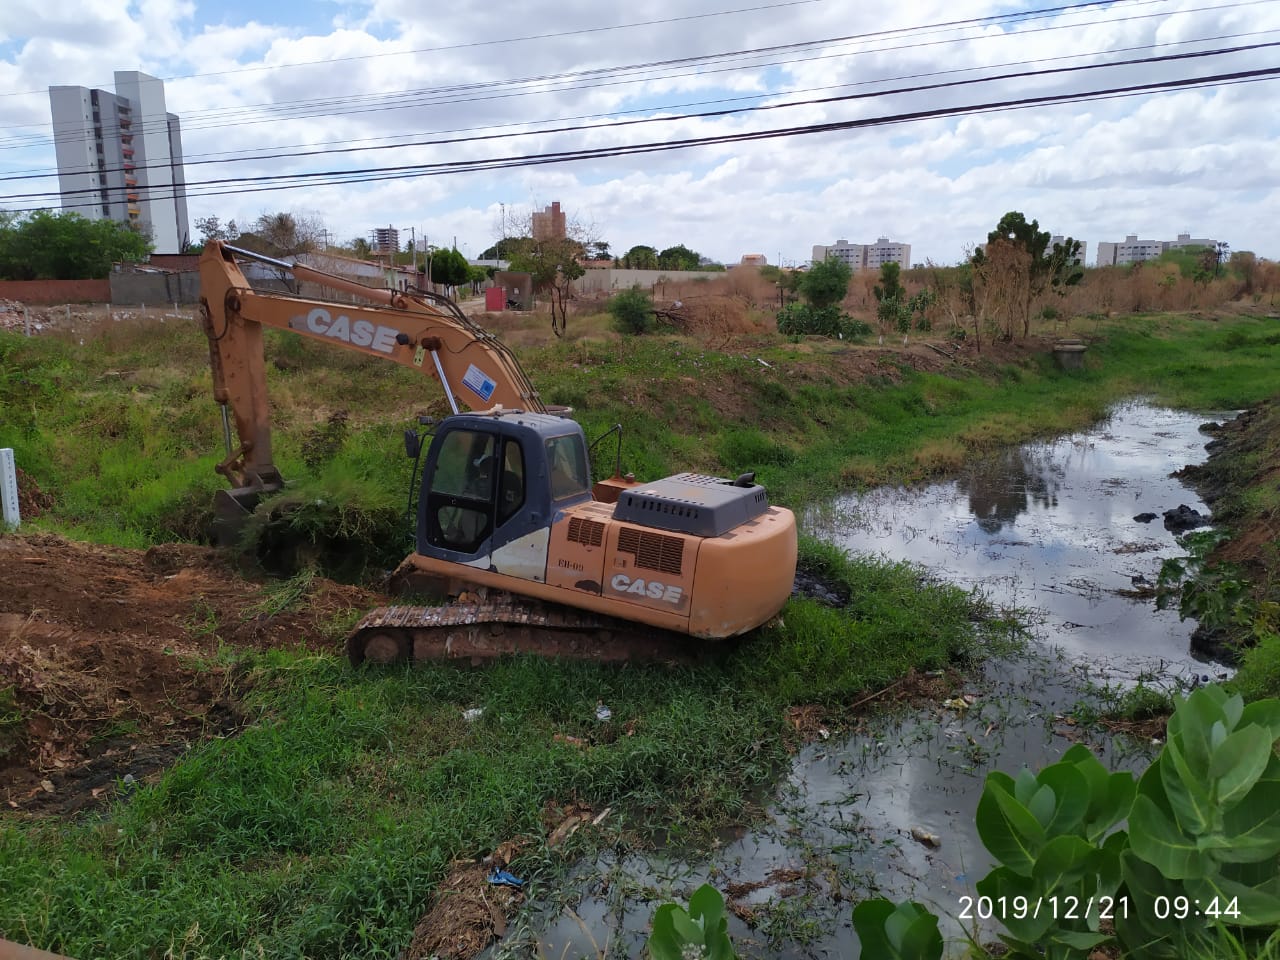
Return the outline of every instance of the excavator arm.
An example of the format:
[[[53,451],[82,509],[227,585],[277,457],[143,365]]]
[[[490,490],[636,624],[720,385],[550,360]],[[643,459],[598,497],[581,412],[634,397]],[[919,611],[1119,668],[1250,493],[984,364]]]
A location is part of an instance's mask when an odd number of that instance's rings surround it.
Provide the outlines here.
[[[510,348],[464,315],[451,300],[421,291],[405,292],[373,288],[295,263],[289,263],[210,240],[200,260],[202,322],[209,341],[215,401],[222,405],[227,458],[215,468],[233,483],[232,496],[262,493],[281,488],[282,479],[273,461],[262,329],[270,326],[413,368],[439,381],[452,411],[503,408],[545,413],[546,408]],[[263,262],[301,283],[310,283],[366,301],[347,303],[253,290],[236,261],[237,257]],[[230,417],[234,418],[239,447],[232,446]]]

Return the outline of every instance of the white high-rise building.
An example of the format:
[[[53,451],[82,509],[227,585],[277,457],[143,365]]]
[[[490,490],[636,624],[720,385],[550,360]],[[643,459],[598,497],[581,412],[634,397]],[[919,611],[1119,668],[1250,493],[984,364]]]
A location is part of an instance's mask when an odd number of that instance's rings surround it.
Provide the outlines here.
[[[51,86],[49,90],[62,209],[93,219],[110,219],[134,225],[150,235],[157,253],[179,253],[190,240],[179,119],[166,110],[163,81],[136,71],[115,71],[115,93],[76,86]]]
[[[831,245],[814,245],[812,249],[812,263],[819,263],[828,257],[833,257],[847,263],[855,272],[863,270],[879,270],[884,263],[896,262],[904,269],[909,269],[911,265],[910,252],[911,248],[910,244],[895,242],[885,238],[878,238],[874,244],[858,244],[842,239]]]
[[[1097,266],[1125,265],[1157,258],[1167,250],[1188,247],[1202,247],[1212,249],[1217,246],[1217,241],[1207,238],[1194,238],[1185,233],[1178,235],[1176,240],[1141,240],[1135,235],[1128,235],[1123,242],[1102,242],[1098,243]]]

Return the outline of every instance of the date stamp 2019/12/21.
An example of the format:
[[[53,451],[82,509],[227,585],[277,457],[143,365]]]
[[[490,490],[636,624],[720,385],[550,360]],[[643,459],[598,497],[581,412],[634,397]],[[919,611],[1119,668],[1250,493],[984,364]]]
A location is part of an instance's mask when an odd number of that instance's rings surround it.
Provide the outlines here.
[[[1137,907],[1128,895],[1083,897],[1073,895],[1029,897],[1019,895],[1010,897],[966,896],[959,897],[960,911],[958,920],[1012,919],[1017,920],[1044,918],[1055,920],[1105,920],[1124,919],[1137,914]],[[1240,915],[1237,899],[1215,897],[1205,900],[1180,896],[1170,897],[1156,896],[1149,906],[1150,915],[1157,920],[1180,920],[1196,917],[1239,919]]]

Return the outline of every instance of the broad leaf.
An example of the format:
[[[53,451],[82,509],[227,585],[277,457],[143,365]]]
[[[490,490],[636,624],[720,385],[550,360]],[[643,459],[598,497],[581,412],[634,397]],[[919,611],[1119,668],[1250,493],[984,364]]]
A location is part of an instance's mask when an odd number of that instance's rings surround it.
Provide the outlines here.
[[[1168,879],[1181,879],[1202,874],[1206,866],[1204,857],[1199,850],[1195,841],[1185,836],[1156,806],[1146,795],[1140,795],[1135,800],[1129,819],[1129,847],[1136,855],[1154,866]]]
[[[1193,771],[1176,745],[1171,741],[1166,744],[1161,755],[1153,765],[1159,767],[1160,780],[1179,827],[1191,835],[1201,835],[1210,825],[1212,814],[1208,782],[1204,774]]]
[[[1200,906],[1204,910],[1204,905],[1216,895],[1219,909],[1223,909],[1234,899],[1239,911],[1239,917],[1222,917],[1223,922],[1241,926],[1274,926],[1280,923],[1280,897],[1272,890],[1247,886],[1221,876],[1211,876],[1187,882],[1188,893],[1201,901]]]
[[[986,849],[1001,863],[1023,876],[1029,876],[1037,854],[1045,839],[1044,830],[1034,817],[989,774],[986,786],[977,806],[976,824],[979,835]]]
[[[647,943],[648,952],[652,960],[683,960],[681,940],[675,931],[671,917],[678,908],[673,904],[668,903],[659,906],[654,915],[652,930]]]
[[[853,923],[860,943],[860,957],[864,960],[877,960],[890,957],[892,949],[885,933],[885,921],[894,913],[895,905],[885,898],[875,898],[862,901],[855,906],[852,912]]]
[[[1045,825],[1046,836],[1051,838],[1066,835],[1075,835],[1082,832],[1084,819],[1090,804],[1090,784],[1085,775],[1072,764],[1058,763],[1045,768],[1039,775],[1038,780],[1052,789],[1055,800],[1055,804],[1051,818]]]
[[[1244,707],[1237,728],[1252,724],[1256,724],[1269,730],[1273,741],[1280,738],[1280,699],[1268,699],[1254,702]]]
[[[688,914],[695,919],[701,918],[705,930],[715,932],[727,925],[723,896],[710,884],[703,884],[690,896]]]
[[[1272,756],[1272,740],[1268,729],[1253,725],[1238,730],[1230,735],[1216,751],[1210,766],[1210,777],[1217,782],[1219,804],[1224,808],[1230,808],[1243,799],[1262,775]]]

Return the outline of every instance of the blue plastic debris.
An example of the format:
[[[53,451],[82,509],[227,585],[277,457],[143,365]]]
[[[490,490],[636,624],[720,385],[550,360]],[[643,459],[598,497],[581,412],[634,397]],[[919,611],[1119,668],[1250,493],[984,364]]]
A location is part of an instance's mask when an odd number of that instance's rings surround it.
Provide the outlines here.
[[[488,876],[488,883],[495,885],[502,885],[520,889],[525,882],[506,871],[495,867]]]

